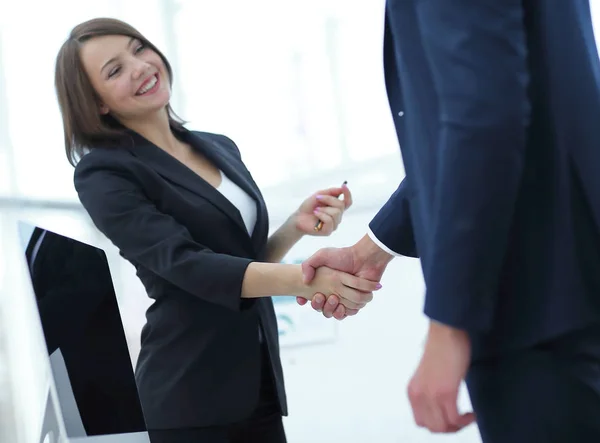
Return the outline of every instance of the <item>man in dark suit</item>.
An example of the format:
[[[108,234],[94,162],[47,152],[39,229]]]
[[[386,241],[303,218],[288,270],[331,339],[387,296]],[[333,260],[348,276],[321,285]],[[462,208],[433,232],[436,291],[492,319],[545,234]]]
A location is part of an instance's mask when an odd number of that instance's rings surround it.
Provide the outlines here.
[[[435,432],[455,432],[476,419],[484,442],[600,442],[600,237],[600,174],[595,172],[600,158],[600,67],[587,0],[552,1],[548,0],[387,0],[384,51],[387,92],[406,169],[406,178],[369,225],[369,233],[351,248],[321,250],[304,264],[305,278],[310,281],[315,268],[325,265],[376,280],[395,255],[420,257],[426,286],[425,311],[431,322],[422,360],[407,389],[417,424]],[[459,414],[456,404],[459,385],[466,378],[475,414]],[[345,312],[321,301],[312,306],[340,319]]]

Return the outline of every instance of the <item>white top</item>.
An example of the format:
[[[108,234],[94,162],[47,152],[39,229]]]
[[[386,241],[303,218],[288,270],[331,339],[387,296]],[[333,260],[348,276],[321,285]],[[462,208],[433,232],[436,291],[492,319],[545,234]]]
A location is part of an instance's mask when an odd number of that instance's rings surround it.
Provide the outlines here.
[[[255,200],[236,184],[229,179],[221,170],[221,183],[216,189],[233,204],[239,211],[250,236],[252,235],[256,223],[257,215],[257,205]],[[260,325],[259,323],[258,330],[259,341],[263,343],[263,336]]]
[[[239,211],[249,234],[251,237],[254,230],[257,218],[257,205],[255,200],[242,189],[228,178],[221,170],[221,183],[216,189],[233,204]]]

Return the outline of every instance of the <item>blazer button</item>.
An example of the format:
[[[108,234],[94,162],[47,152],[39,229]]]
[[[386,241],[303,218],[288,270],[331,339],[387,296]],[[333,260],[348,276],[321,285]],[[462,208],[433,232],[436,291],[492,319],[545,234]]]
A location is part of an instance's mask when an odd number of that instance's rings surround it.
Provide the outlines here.
[[[404,115],[404,113],[405,112],[402,111],[398,112],[398,116],[401,117],[405,116]]]

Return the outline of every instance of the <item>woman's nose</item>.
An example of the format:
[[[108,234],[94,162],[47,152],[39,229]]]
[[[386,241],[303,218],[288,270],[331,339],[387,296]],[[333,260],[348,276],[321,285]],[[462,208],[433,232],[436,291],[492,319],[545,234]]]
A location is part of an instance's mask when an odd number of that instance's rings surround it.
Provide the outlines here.
[[[136,61],[134,66],[133,73],[133,79],[138,80],[148,73],[150,69],[150,65],[147,63],[139,61]]]

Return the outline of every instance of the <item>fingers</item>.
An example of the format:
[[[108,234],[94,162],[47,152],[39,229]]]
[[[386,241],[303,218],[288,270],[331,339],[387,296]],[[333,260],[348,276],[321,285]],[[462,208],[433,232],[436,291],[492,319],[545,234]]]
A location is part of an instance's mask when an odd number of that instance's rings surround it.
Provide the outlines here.
[[[365,306],[365,304],[359,304],[347,299],[341,298],[335,294],[332,294],[327,297],[320,293],[316,293],[311,302],[311,307],[315,310],[322,313],[327,318],[333,318],[336,311],[338,316],[344,318],[347,310],[349,310],[354,316],[358,310]]]
[[[343,185],[340,187],[330,188],[322,190],[316,193],[316,195],[325,195],[332,196],[339,200],[339,195],[343,195],[344,209],[348,209],[353,203],[351,191],[347,185]]]
[[[319,220],[323,222],[323,226],[319,232],[320,235],[329,235],[336,230],[342,220],[344,210],[346,209],[345,202],[340,200],[337,198],[330,195],[316,195],[317,202],[322,206],[317,206],[314,210],[314,214]]]
[[[314,254],[308,259],[303,262],[301,266],[303,274],[303,279],[305,284],[310,283],[313,279],[315,275],[316,269],[328,263],[331,252],[329,249],[321,249]]]
[[[444,394],[431,394],[417,387],[415,387],[414,380],[409,384],[408,394],[415,422],[418,426],[426,428],[432,432],[437,433],[449,433],[456,432],[469,425],[475,421],[475,415],[471,412],[464,414],[460,414],[457,407],[457,396],[452,393]]]
[[[322,313],[327,318],[331,318],[338,307],[344,305],[340,305],[340,300],[338,296],[334,294],[330,295],[327,297],[320,293],[316,293],[311,302],[311,306],[317,311]]]
[[[373,298],[373,293],[368,293],[362,292],[349,288],[344,288],[339,294],[341,304],[350,309],[361,309],[365,307]]]
[[[360,310],[345,308],[342,304],[341,306],[345,312],[345,316],[347,317],[356,315],[359,311]],[[337,318],[336,314],[334,312],[334,317]]]
[[[474,412],[470,412],[462,414],[461,414],[458,420],[458,427],[457,431],[472,424],[476,422],[476,416]]]
[[[343,304],[339,303],[333,312],[333,318],[334,318],[341,321],[350,316],[352,316],[356,315],[359,311],[358,309],[354,309],[346,308]]]
[[[331,196],[337,199],[340,195],[344,195],[344,199],[345,198],[344,187],[342,186],[340,187],[333,187],[317,191],[314,195],[316,196],[320,196],[324,195]]]
[[[446,427],[443,413],[441,409],[435,405],[428,403],[426,398],[417,397],[413,399],[411,397],[411,405],[415,422],[417,426],[426,428],[432,432],[436,433],[445,432]]]
[[[378,282],[373,281],[354,276],[350,274],[344,273],[340,273],[340,279],[341,283],[347,287],[354,289],[358,291],[367,293],[371,293],[378,290],[382,288],[382,285]]]
[[[318,302],[313,304],[313,309],[316,304],[318,308],[317,310],[323,313],[326,318],[334,318],[341,321],[350,316],[354,316],[358,313],[359,309],[353,309],[345,307],[341,302],[339,297],[337,295],[333,294],[326,298],[321,294],[319,294],[321,297]]]
[[[312,196],[313,206],[313,212],[321,224],[321,228],[310,234],[324,236],[329,235],[338,227],[342,220],[343,213],[352,203],[352,198],[349,189],[345,185],[342,187],[322,190]],[[328,214],[331,218],[327,217]]]
[[[447,421],[445,419],[445,415],[439,404],[433,403],[431,404],[427,404],[425,405],[427,416],[426,414],[426,419],[427,427],[430,431],[436,433],[449,432],[448,425]]]
[[[303,282],[306,284],[310,283],[313,279],[315,275],[316,269],[319,266],[313,263],[318,263],[315,261],[316,262],[310,261],[312,257],[306,261],[301,264],[302,274],[303,272]]]
[[[325,304],[326,302],[326,298],[324,294],[318,293],[317,294],[316,293],[311,301],[311,307],[315,310],[319,312],[322,312]]]
[[[341,321],[342,320],[346,318],[346,309],[342,304],[338,304],[332,314],[333,318],[334,318]]]
[[[334,318],[340,321],[348,317],[356,315],[359,310],[347,308],[341,303],[339,297],[333,293],[329,297],[325,297],[323,293],[316,293],[311,300],[311,306],[315,311],[320,312],[327,318]],[[303,305],[307,304],[307,300],[301,297],[297,297],[298,304]]]
[[[334,318],[341,321],[342,320],[350,316],[352,316],[356,315],[359,311],[358,309],[350,309],[341,304],[339,304],[337,308],[335,310],[333,314]]]
[[[353,316],[358,313],[358,309],[350,309],[341,304],[338,295],[332,294],[327,297],[320,293],[316,293],[311,301],[311,307],[315,310],[322,313],[327,318],[334,318],[338,320],[342,320],[349,316]]]
[[[343,185],[342,188],[342,192],[344,196],[344,200],[343,201],[346,209],[351,208],[349,207],[353,204],[352,195],[347,185]]]
[[[319,207],[314,210],[314,214],[319,220],[323,222],[323,226],[321,228],[318,232],[318,235],[328,235],[332,233],[338,226],[341,219],[341,215],[337,209],[326,207]]]
[[[471,412],[463,414],[459,413],[456,400],[453,398],[448,397],[441,405],[441,409],[445,419],[447,430],[441,432],[456,432],[469,425],[475,421],[475,415]]]
[[[340,301],[346,308],[353,309],[360,309],[373,299],[373,291],[380,289],[381,285],[379,283],[357,277],[348,273],[332,269],[325,266],[319,268],[316,272],[317,276],[311,285],[315,293],[320,292],[328,294],[335,294],[339,297]],[[330,299],[329,308],[323,307],[328,318],[332,317],[334,311],[337,306],[334,299]]]
[[[338,199],[338,198],[328,195],[317,195],[316,198],[319,203],[324,207],[330,207],[338,210],[342,212],[346,209],[345,202]]]
[[[354,301],[361,299],[359,298],[366,294],[362,293],[357,292],[359,291],[349,290],[353,292],[349,294],[345,294],[340,297],[340,302],[345,308],[350,309],[360,310],[366,306],[367,302]],[[335,309],[331,309],[331,313],[330,317],[332,316]],[[345,295],[348,295],[349,298],[346,298]],[[372,293],[371,296],[372,299]]]
[[[408,394],[415,422],[417,426],[426,428],[432,432],[444,432],[445,427],[445,423],[444,415],[440,407],[427,396],[424,391],[415,387],[413,381],[409,386]]]
[[[338,296],[334,294],[331,294],[327,299],[326,303],[325,303],[322,311],[323,315],[327,318],[331,318],[334,316],[334,312],[337,311],[339,306],[344,306],[340,304],[340,300]]]

